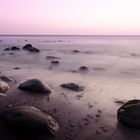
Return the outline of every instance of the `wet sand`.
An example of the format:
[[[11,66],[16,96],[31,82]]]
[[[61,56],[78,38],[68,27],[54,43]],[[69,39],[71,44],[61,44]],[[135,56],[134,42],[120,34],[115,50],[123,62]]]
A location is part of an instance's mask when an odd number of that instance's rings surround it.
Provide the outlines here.
[[[136,140],[140,139],[140,130],[129,129],[117,123],[117,110],[122,104],[122,103],[131,99],[140,98],[140,73],[139,52],[140,48],[130,48],[120,47],[113,49],[110,47],[105,47],[101,46],[90,48],[92,47],[82,47],[75,43],[74,46],[70,47],[69,43],[62,43],[59,41],[60,44],[51,44],[47,43],[46,47],[38,47],[41,52],[36,54],[31,53],[21,50],[19,51],[3,51],[3,49],[10,45],[5,43],[3,45],[1,40],[1,51],[0,60],[1,64],[0,69],[1,75],[10,76],[15,82],[11,84],[11,88],[6,97],[0,96],[0,109],[10,106],[32,105],[49,114],[57,120],[60,126],[60,130],[56,138],[50,138],[43,136],[38,138],[34,137],[28,137],[24,138],[11,133],[5,128],[3,123],[1,122],[1,130],[0,137],[5,140],[27,139],[44,140],[52,139],[57,140],[100,140],[131,140],[135,139]],[[21,91],[17,88],[20,83],[30,78],[36,78],[46,82],[50,86],[52,93],[48,95],[40,95]],[[80,92],[76,92],[64,89],[60,87],[61,83],[72,82],[85,87],[85,90]],[[52,59],[46,59],[46,56],[52,56],[60,58],[55,60],[61,62],[57,65],[51,63]],[[88,67],[88,71],[79,71],[79,67],[86,66]],[[73,54],[73,50],[78,50],[79,52]],[[22,48],[22,43],[18,47]],[[26,40],[23,44],[27,44]],[[10,55],[11,52],[15,55]],[[138,55],[133,55],[132,53],[136,54]]]

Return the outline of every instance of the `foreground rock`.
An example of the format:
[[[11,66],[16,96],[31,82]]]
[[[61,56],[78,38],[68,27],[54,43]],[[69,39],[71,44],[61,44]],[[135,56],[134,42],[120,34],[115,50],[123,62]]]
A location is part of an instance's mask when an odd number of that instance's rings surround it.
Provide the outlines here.
[[[0,81],[0,93],[5,93],[10,89],[9,85],[5,82],[1,80]]]
[[[45,134],[52,136],[56,136],[56,134],[59,129],[59,125],[56,120],[49,115],[43,112],[35,107],[31,106],[22,106],[18,107],[11,107],[4,109],[0,112],[0,117],[9,130],[14,131],[17,133],[21,133],[25,135],[27,134],[32,135],[47,135]]]
[[[84,89],[84,87],[82,86],[80,86],[74,83],[66,83],[59,85],[63,88],[69,89],[77,92],[85,90]]]
[[[22,49],[30,52],[36,52],[36,53],[40,52],[40,50],[34,47],[30,44],[26,44]]]
[[[118,109],[117,115],[118,121],[125,125],[126,126],[132,128],[139,128],[140,130],[140,100],[134,99],[136,100],[131,100],[127,102]]]
[[[37,79],[31,79],[29,80],[28,80],[19,85],[19,87],[17,87],[21,90],[24,90],[34,92],[49,93],[51,93],[51,91],[47,84],[46,84],[43,82]]]

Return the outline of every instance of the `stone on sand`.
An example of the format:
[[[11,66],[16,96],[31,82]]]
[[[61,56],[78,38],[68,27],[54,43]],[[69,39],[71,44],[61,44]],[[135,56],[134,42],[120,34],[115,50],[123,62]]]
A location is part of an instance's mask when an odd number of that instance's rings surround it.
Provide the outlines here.
[[[54,118],[38,109],[38,108],[31,106],[20,106],[18,107],[9,107],[1,110],[0,113],[0,117],[1,119],[4,123],[7,128],[13,132],[20,133],[26,135],[26,134],[31,135],[43,135],[56,136],[57,132],[59,129],[59,125],[57,121]]]
[[[33,92],[49,93],[51,93],[51,91],[47,84],[37,79],[30,79],[20,84],[18,88],[21,90],[23,90]]]
[[[126,126],[132,128],[139,128],[140,130],[140,100],[136,99],[132,100],[131,100],[127,102],[118,109],[117,116],[118,121],[125,125]]]
[[[0,81],[0,93],[5,93],[10,89],[9,85],[5,82],[1,80]]]
[[[79,92],[84,90],[84,87],[82,86],[80,86],[74,83],[66,83],[59,85],[63,88],[69,89],[74,91]]]

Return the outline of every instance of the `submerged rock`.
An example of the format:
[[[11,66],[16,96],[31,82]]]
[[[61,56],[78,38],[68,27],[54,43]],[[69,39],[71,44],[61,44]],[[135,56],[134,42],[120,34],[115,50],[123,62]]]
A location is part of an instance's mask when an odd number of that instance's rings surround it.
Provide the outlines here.
[[[84,89],[84,87],[82,86],[80,86],[74,83],[66,83],[59,85],[63,88],[69,89],[75,91],[80,92],[78,91],[83,91]]]
[[[40,52],[40,50],[34,47],[30,44],[26,44],[22,49],[26,50],[30,52]]]
[[[45,134],[52,136],[56,136],[56,134],[59,129],[59,125],[55,119],[49,115],[43,112],[37,108],[32,106],[20,106],[18,107],[11,107],[4,109],[0,111],[0,117],[9,130],[14,131],[17,133],[19,133],[17,132],[27,135],[25,134],[34,135],[47,135]]]
[[[86,66],[82,66],[78,69],[81,71],[88,71],[88,67]]]
[[[79,53],[79,50],[74,50],[71,52],[75,53]]]
[[[126,126],[132,128],[139,128],[140,130],[140,100],[134,99],[136,100],[131,100],[127,102],[118,109],[117,116],[118,121],[125,125]]]
[[[31,44],[27,44],[21,49],[27,50],[33,47],[32,46]]]
[[[19,50],[21,49],[15,46],[14,46],[10,48],[12,49],[10,50]]]
[[[18,88],[21,90],[24,90],[34,92],[49,93],[51,93],[51,91],[47,84],[46,84],[43,82],[37,79],[32,79],[28,80],[20,84]]]
[[[10,48],[5,48],[4,51],[6,51],[10,50]]]
[[[51,64],[59,64],[61,62],[57,61],[51,61]]]
[[[46,59],[61,59],[59,57],[51,56],[46,56]]]
[[[1,80],[0,81],[0,93],[5,93],[10,89],[9,85],[5,82]]]

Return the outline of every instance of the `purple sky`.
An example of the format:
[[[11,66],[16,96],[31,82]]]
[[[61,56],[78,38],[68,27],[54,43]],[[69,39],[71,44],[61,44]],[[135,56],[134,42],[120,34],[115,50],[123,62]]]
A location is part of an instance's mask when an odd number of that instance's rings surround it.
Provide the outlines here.
[[[0,34],[140,34],[140,0],[0,0]]]

